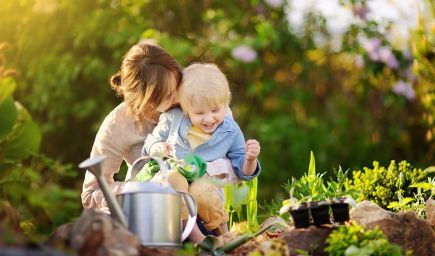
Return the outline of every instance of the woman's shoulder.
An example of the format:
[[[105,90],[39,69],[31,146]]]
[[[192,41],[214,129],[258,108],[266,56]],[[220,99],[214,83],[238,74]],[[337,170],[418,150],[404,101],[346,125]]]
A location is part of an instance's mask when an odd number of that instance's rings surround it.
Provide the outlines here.
[[[125,103],[121,103],[112,110],[105,118],[103,122],[100,127],[100,131],[103,131],[118,135],[119,134],[123,134],[123,136],[128,136],[128,134],[139,134],[144,132],[140,130],[146,130],[147,133],[151,128],[151,124],[149,129],[143,129],[149,125],[145,124],[140,125],[136,119],[131,115],[127,106]]]

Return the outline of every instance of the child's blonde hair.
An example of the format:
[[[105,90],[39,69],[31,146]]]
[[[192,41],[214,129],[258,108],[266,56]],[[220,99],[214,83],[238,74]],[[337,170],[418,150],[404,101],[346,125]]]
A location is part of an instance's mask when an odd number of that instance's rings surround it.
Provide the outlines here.
[[[215,64],[207,63],[195,63],[190,65],[183,70],[182,81],[179,88],[179,102],[184,112],[192,107],[192,102],[197,99],[204,100],[211,107],[222,105],[228,106],[231,99],[231,94],[228,82],[225,76]]]

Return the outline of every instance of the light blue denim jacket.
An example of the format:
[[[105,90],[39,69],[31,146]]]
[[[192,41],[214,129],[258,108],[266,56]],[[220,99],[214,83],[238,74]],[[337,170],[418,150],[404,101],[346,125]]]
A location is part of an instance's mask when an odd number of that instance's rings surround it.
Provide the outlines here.
[[[160,115],[160,119],[158,124],[154,129],[152,133],[147,136],[144,146],[142,150],[142,155],[148,155],[152,146],[156,143],[161,142],[166,142],[174,145],[174,152],[177,158],[183,158],[190,154],[196,154],[203,158],[207,162],[221,158],[228,157],[231,162],[235,172],[238,177],[244,180],[250,180],[259,175],[261,169],[260,164],[257,159],[257,167],[253,175],[245,175],[243,172],[243,166],[245,158],[245,140],[242,131],[236,122],[230,116],[225,116],[224,120],[213,133],[210,139],[197,147],[192,152],[187,136],[192,124],[189,118],[184,114],[180,108],[174,108]]]

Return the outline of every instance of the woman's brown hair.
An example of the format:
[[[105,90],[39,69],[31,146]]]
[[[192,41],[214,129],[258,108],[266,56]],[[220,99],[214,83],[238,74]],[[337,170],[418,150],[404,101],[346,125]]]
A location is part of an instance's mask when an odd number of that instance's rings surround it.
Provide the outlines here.
[[[111,77],[110,82],[112,87],[119,95],[123,97],[125,102],[129,108],[132,115],[141,123],[146,120],[152,120],[156,112],[158,107],[172,91],[172,85],[171,74],[175,77],[177,84],[177,90],[182,77],[181,69],[175,58],[159,47],[154,45],[139,43],[130,48],[122,60],[120,71]]]

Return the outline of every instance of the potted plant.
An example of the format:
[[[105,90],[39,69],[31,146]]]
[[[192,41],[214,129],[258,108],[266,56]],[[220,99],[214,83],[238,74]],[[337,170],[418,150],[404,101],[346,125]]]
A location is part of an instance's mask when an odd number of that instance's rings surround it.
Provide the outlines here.
[[[336,179],[334,180],[328,181],[327,192],[327,197],[332,198],[330,201],[330,205],[332,212],[334,222],[341,224],[349,220],[349,208],[351,204],[353,206],[357,203],[352,199],[357,197],[360,192],[352,188],[348,189],[346,188],[345,183],[347,179],[349,170],[343,171],[341,167],[339,167],[338,171],[335,171]]]
[[[304,203],[302,203],[297,207],[290,209],[290,213],[293,220],[293,221],[295,228],[307,228],[310,224],[310,216],[308,204]]]
[[[314,202],[310,203],[310,210],[314,225],[318,227],[322,225],[328,224],[332,224],[331,221],[330,208],[330,204],[326,201],[316,201],[318,202]]]
[[[333,215],[333,218],[334,222],[341,223],[345,223],[343,222],[349,221],[349,205],[346,198],[338,198],[332,200],[331,207]]]
[[[296,179],[292,176],[292,181],[289,185],[289,190],[290,198],[282,202],[282,206],[280,210],[281,215],[289,212],[292,218],[295,228],[307,228],[310,224],[310,215],[308,205],[304,200],[304,198],[298,199],[295,197],[293,195],[295,188],[296,183]]]

